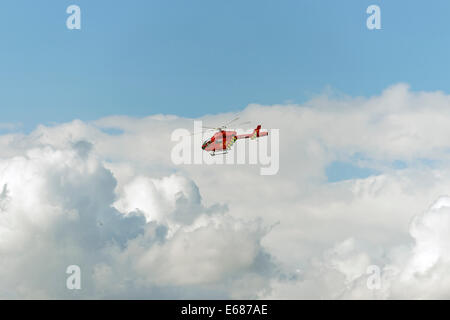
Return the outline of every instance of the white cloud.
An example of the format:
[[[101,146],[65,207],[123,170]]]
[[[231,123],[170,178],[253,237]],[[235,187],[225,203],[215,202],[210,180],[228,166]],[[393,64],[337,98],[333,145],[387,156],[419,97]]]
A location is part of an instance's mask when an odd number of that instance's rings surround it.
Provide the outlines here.
[[[145,216],[147,221],[155,221],[168,224],[178,223],[185,224],[191,224],[199,214],[206,210],[202,206],[199,191],[195,184],[190,180],[184,177],[176,175],[172,175],[161,179],[153,179],[146,177],[139,176],[123,187],[122,196],[115,202],[114,206],[121,212],[127,214],[131,212],[138,211],[142,212]]]
[[[1,297],[32,297],[53,298],[78,296],[64,288],[67,265],[78,264],[83,272],[83,290],[78,294],[83,297],[110,296],[126,296],[140,293],[141,297],[154,297],[153,291],[161,287],[216,284],[227,278],[241,278],[240,273],[258,273],[253,265],[256,258],[264,252],[259,243],[264,230],[223,215],[224,208],[220,206],[207,208],[202,206],[198,190],[192,181],[184,177],[174,175],[158,180],[138,177],[123,188],[123,197],[115,196],[116,179],[90,151],[92,146],[86,142],[77,142],[69,147],[56,149],[50,146],[30,148],[24,156],[0,160],[0,180],[2,184],[0,222],[0,280],[2,284]],[[112,206],[117,197],[122,206],[125,213],[119,212]],[[222,296],[230,296],[234,290],[230,288],[222,288]],[[168,230],[174,226],[178,227],[169,235]],[[175,296],[184,297],[182,290]]]
[[[450,97],[441,92],[412,92],[404,83],[386,89],[381,95],[369,98],[319,96],[302,105],[250,105],[241,112],[241,119],[261,123],[263,127],[280,129],[280,170],[276,176],[261,176],[257,165],[174,165],[171,161],[171,132],[178,128],[192,129],[192,119],[160,115],[145,118],[109,117],[90,123],[75,121],[51,127],[40,126],[29,135],[11,134],[0,136],[0,297],[92,298],[96,297],[163,298],[239,297],[262,298],[415,298],[448,297],[450,286],[444,277],[448,262],[449,200],[444,197],[428,210],[421,213],[441,195],[450,195]],[[371,177],[328,183],[324,168],[337,160],[375,169],[381,174]],[[71,264],[79,264],[83,273],[83,291],[74,293],[65,289],[65,268]],[[378,265],[382,271],[381,290],[369,290],[366,284],[369,265]],[[223,123],[234,115],[221,114],[202,117],[209,126]],[[395,160],[404,163],[405,168],[394,167]]]

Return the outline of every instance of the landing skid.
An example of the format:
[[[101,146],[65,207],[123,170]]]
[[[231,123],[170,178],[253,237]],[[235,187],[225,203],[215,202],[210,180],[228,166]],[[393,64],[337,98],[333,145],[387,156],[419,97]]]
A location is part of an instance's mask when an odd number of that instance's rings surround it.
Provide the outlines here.
[[[226,151],[217,153],[213,152],[211,154],[210,152],[211,156],[220,155],[227,154],[228,152],[229,151]]]

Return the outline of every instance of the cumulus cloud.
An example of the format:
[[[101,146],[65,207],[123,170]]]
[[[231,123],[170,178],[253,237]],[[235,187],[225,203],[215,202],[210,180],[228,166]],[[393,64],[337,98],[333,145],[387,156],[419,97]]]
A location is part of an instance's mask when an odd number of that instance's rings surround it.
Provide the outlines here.
[[[388,248],[385,257],[379,261],[364,249],[358,247],[354,238],[347,239],[328,250],[320,257],[313,260],[310,267],[299,278],[292,281],[277,281],[274,285],[281,297],[289,299],[296,298],[357,299],[444,299],[449,297],[449,284],[446,274],[450,264],[449,255],[450,197],[441,197],[426,211],[414,217],[409,230],[413,242],[408,246],[400,246]]]
[[[30,134],[9,133],[0,136],[0,297],[87,298],[323,298],[330,299],[361,298],[368,299],[449,297],[450,285],[444,278],[449,259],[450,200],[443,195],[450,194],[449,136],[450,132],[450,96],[440,92],[413,92],[403,83],[388,88],[378,96],[366,98],[327,94],[320,95],[301,105],[248,105],[241,113],[242,120],[252,120],[266,128],[280,129],[280,168],[275,176],[260,176],[259,164],[231,165],[176,165],[171,160],[171,133],[178,128],[193,129],[193,119],[162,115],[137,118],[114,116],[91,122],[75,121],[53,126],[39,126]],[[373,175],[328,181],[327,169],[336,161],[367,169]],[[78,264],[82,271],[83,290],[69,291],[65,286],[67,265]],[[208,125],[219,125],[232,118],[233,114],[218,114],[198,118]],[[380,287],[372,290],[367,282],[373,280],[374,265],[379,269]]]
[[[125,297],[139,294],[140,298],[155,297],[154,291],[170,290],[164,288],[203,285],[200,295],[209,290],[208,285],[218,285],[223,297],[233,295],[233,286],[220,288],[221,281],[231,282],[248,273],[263,276],[254,265],[258,257],[265,254],[259,242],[265,231],[262,226],[226,217],[223,206],[203,207],[198,189],[193,181],[175,174],[161,179],[152,180],[145,177],[137,177],[123,188],[119,195],[115,194],[116,180],[111,171],[104,167],[98,157],[90,152],[92,145],[85,141],[78,141],[65,148],[55,148],[49,145],[30,148],[24,155],[0,160],[0,177],[3,187],[0,197],[0,277],[2,285],[1,297],[50,298],[71,297],[71,293],[65,287],[66,268],[70,265],[79,265],[82,271],[83,287],[80,297]],[[271,261],[268,257],[264,262],[270,268]],[[185,296],[181,290],[179,297]]]
[[[175,175],[173,175],[160,179],[152,179],[148,177],[139,176],[134,179],[123,187],[122,196],[113,205],[120,211],[127,214],[137,210],[143,213],[148,221],[156,221],[169,224],[179,223],[182,224],[190,224],[206,209],[202,207],[199,191],[197,187],[193,182],[184,177]]]

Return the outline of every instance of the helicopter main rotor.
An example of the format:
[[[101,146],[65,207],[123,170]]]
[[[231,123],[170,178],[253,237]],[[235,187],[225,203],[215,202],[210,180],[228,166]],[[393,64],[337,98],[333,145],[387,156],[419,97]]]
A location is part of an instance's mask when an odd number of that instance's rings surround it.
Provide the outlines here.
[[[229,125],[236,121],[240,119],[240,117],[237,117],[232,120],[228,122],[223,125],[218,127],[214,127],[202,126],[204,128],[212,130],[216,130],[220,132],[223,131],[228,128]],[[247,121],[245,122],[238,124],[241,125],[252,123],[251,122],[251,121]]]

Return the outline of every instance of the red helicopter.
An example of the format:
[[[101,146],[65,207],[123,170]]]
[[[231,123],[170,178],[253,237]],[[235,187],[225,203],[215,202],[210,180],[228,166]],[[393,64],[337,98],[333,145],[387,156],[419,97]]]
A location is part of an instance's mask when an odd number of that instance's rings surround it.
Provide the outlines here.
[[[240,118],[236,118],[222,126],[217,128],[213,128],[209,127],[209,129],[219,130],[211,138],[205,141],[202,145],[202,149],[208,152],[213,156],[217,154],[226,154],[235,142],[239,139],[255,139],[264,136],[268,136],[268,132],[260,132],[261,126],[260,124],[254,129],[252,133],[246,134],[242,134],[238,135],[236,131],[231,131],[225,130],[229,124],[239,119]],[[243,124],[250,123],[248,122],[242,123]],[[207,126],[203,128],[208,128]],[[221,153],[216,153],[218,151]]]

